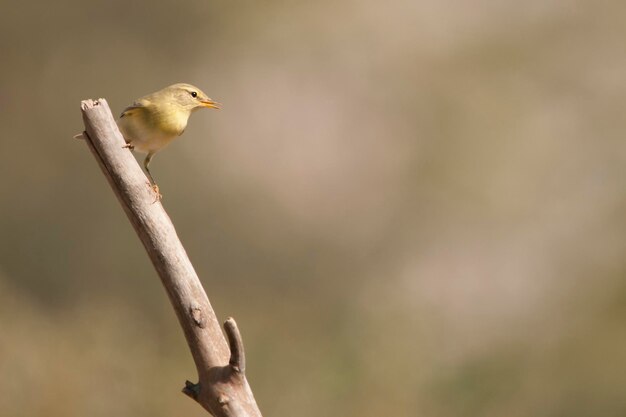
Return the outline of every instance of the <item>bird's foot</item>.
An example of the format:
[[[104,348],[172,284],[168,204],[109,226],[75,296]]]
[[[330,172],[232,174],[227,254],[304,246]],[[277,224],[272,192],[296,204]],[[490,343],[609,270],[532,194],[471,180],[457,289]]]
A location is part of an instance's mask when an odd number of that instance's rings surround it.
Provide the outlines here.
[[[157,184],[153,184],[149,182],[148,183],[148,184],[151,188],[155,194],[155,199],[153,202],[153,204],[157,202],[162,200],[163,197],[161,193]]]
[[[131,151],[135,150],[134,149],[134,145],[130,144],[132,143],[128,143],[126,144],[121,148],[126,148],[130,150]]]

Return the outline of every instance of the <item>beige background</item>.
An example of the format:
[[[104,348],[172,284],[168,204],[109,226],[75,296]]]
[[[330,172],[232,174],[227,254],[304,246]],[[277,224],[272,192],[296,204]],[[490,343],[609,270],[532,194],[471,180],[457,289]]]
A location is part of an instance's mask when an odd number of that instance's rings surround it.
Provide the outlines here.
[[[203,416],[203,410],[179,392],[185,379],[194,379],[194,366],[162,288],[141,246],[84,143],[71,139],[82,127],[78,103],[85,98],[106,97],[116,114],[135,98],[175,82],[193,82],[223,104],[224,110],[195,113],[184,136],[155,158],[152,166],[169,212],[221,319],[236,316],[246,341],[250,381],[265,417],[483,416],[622,416],[626,414],[626,261],[626,3],[622,1],[304,1],[3,1],[0,23],[0,416]]]

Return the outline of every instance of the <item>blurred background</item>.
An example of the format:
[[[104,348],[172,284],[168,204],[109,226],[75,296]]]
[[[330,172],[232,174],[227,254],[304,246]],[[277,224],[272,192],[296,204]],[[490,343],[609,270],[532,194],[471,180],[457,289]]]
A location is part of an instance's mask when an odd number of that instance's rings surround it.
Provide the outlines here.
[[[154,159],[151,166],[172,219],[221,321],[235,316],[246,340],[249,381],[265,417],[347,416],[626,416],[626,64],[626,3],[622,1],[341,1],[77,1],[36,2],[29,0],[2,4],[0,23],[0,416],[205,416],[205,411],[179,392],[186,379],[196,380],[193,362],[166,295],[140,243],[85,144],[71,137],[83,129],[79,106],[81,99],[105,97],[116,115],[134,99],[176,82],[194,83],[223,105],[223,110],[195,113],[185,134]]]

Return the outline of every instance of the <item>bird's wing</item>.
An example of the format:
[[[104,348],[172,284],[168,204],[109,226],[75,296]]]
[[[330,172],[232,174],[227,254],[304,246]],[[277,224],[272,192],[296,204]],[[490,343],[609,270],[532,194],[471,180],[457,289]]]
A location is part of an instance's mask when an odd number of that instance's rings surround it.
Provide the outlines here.
[[[148,106],[149,102],[148,101],[143,99],[140,99],[136,101],[131,105],[124,109],[120,116],[120,118],[122,118],[126,116],[128,116],[140,110],[137,109],[144,109]]]

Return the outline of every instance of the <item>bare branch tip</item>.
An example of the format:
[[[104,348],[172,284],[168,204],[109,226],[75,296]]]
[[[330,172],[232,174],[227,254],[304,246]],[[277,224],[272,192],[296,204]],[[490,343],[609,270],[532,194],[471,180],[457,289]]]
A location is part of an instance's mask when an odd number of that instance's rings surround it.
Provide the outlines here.
[[[83,140],[87,139],[88,138],[87,133],[88,132],[84,131],[73,136],[74,139]]]
[[[243,374],[245,373],[245,355],[242,337],[234,318],[230,317],[224,322],[224,327],[228,340],[231,354],[230,356],[229,365],[235,372]]]
[[[186,380],[188,381],[185,381],[185,386],[182,390],[183,393],[191,398],[195,400],[197,400],[199,395],[200,389],[200,384],[195,384],[190,381]]]
[[[88,99],[81,101],[81,110],[84,111],[97,107],[101,105],[108,105],[107,101],[103,98],[98,98],[100,99]]]

